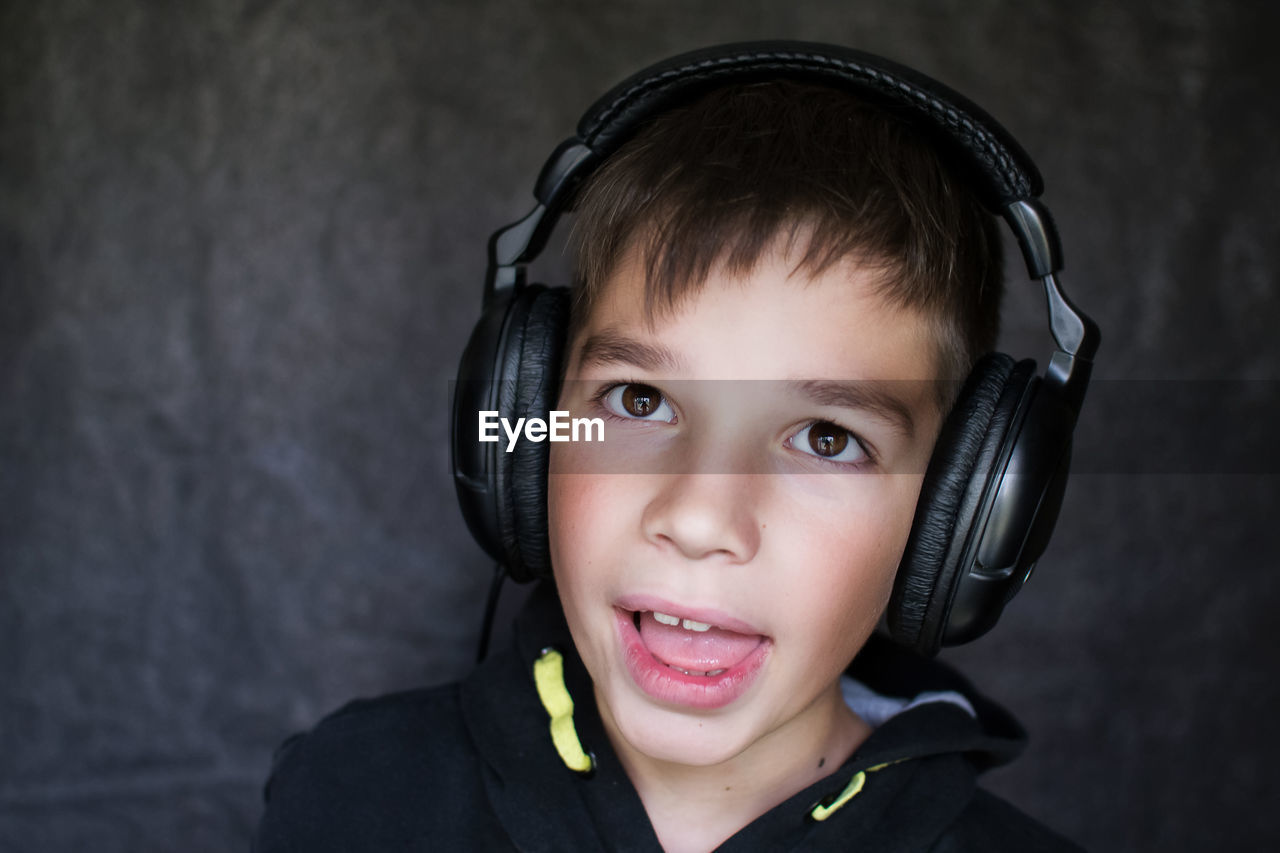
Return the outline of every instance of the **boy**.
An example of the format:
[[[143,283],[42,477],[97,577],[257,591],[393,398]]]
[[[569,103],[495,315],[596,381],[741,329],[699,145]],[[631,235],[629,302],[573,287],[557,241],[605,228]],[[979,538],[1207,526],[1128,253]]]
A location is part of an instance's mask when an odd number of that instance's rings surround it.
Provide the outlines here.
[[[976,771],[1012,757],[1022,736],[1015,723],[944,670],[868,641],[892,597],[932,451],[961,379],[994,342],[1001,284],[1000,240],[975,194],[912,124],[841,89],[803,81],[751,79],[663,109],[594,171],[578,195],[578,271],[556,408],[605,423],[604,440],[549,443],[545,529],[554,582],[537,588],[517,623],[514,640],[460,684],[353,704],[280,752],[273,772],[258,850],[338,850],[1032,850],[1075,849],[1003,802],[974,788]]]

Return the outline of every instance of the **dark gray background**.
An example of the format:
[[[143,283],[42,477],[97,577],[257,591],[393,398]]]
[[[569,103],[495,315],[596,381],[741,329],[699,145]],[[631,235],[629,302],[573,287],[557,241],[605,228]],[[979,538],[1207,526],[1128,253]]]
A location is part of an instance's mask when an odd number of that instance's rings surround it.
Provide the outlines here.
[[[704,43],[772,36],[834,40],[891,56],[950,82],[1002,118],[1040,162],[1068,252],[1067,284],[1105,329],[1098,390],[1081,429],[1079,462],[1056,540],[1033,583],[992,637],[949,657],[1024,718],[1034,738],[1023,760],[988,777],[988,785],[1091,848],[1115,850],[1273,849],[1280,839],[1276,814],[1276,518],[1277,242],[1277,15],[1272,4],[1202,0],[1141,4],[799,0],[619,2],[52,2],[5,2],[0,13],[0,850],[208,851],[246,848],[272,747],[350,697],[456,678],[470,667],[489,566],[463,529],[447,471],[447,386],[477,309],[487,233],[527,210],[535,169],[597,93],[645,63]],[[1014,280],[1003,346],[1042,359],[1049,349],[1035,289]]]

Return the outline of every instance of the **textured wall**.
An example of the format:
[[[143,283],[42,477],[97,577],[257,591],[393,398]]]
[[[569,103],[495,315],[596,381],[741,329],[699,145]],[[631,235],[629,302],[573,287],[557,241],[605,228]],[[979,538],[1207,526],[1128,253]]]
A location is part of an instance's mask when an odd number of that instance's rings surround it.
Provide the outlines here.
[[[1179,0],[1139,13],[1109,2],[1055,3],[803,0],[568,2],[498,0],[132,3],[49,0],[0,7],[0,850],[209,851],[245,848],[272,747],[349,697],[458,677],[473,654],[488,564],[463,531],[447,473],[447,384],[477,309],[487,233],[526,210],[534,171],[595,95],[644,63],[703,43],[772,36],[835,40],[891,56],[947,80],[1001,117],[1038,159],[1066,242],[1071,292],[1104,326],[1104,348],[1059,534],[1035,581],[990,639],[949,655],[1028,723],[1034,740],[1024,760],[989,777],[991,786],[1092,848],[1119,850],[1261,849],[1280,840],[1270,779],[1280,748],[1274,729],[1278,550],[1273,533],[1280,469],[1272,442],[1280,365],[1274,202],[1279,186],[1276,14],[1262,4]],[[1011,288],[1005,349],[1044,358],[1048,345],[1034,288]]]

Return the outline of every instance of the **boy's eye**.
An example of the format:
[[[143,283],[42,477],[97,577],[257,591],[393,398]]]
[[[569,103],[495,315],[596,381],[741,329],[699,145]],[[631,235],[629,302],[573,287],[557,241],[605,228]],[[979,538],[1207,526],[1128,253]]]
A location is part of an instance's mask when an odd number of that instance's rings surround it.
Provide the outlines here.
[[[859,463],[867,460],[869,456],[858,440],[843,428],[831,422],[819,421],[806,426],[791,439],[792,446],[801,451],[833,462],[850,463]]]
[[[604,403],[609,410],[621,416],[637,419],[672,422],[676,419],[670,407],[659,390],[647,385],[635,383],[616,386],[609,390],[604,398]]]

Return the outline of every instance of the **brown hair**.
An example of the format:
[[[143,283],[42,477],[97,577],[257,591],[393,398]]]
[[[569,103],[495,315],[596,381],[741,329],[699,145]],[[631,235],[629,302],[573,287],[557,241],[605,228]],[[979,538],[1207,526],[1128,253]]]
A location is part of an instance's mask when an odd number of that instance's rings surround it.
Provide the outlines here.
[[[646,307],[650,320],[673,309],[699,288],[720,263],[731,276],[747,273],[778,244],[800,257],[796,268],[815,276],[848,258],[880,271],[879,294],[890,304],[917,309],[934,319],[941,376],[961,379],[978,356],[994,347],[1002,288],[1002,251],[996,223],[929,141],[905,121],[846,92],[818,85],[776,81],[717,89],[689,105],[663,113],[643,128],[591,176],[579,194],[575,227],[577,262],[571,331],[581,328],[604,284],[628,251],[638,250],[646,271]]]

